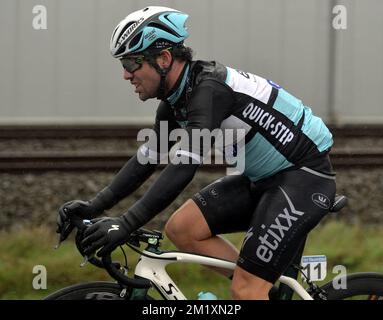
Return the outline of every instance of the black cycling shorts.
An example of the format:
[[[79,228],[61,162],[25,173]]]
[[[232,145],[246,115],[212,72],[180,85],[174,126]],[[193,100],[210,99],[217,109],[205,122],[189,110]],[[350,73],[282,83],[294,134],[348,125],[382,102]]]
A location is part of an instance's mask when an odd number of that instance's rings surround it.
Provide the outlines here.
[[[202,212],[213,235],[246,231],[237,265],[249,272],[273,284],[283,273],[292,261],[300,246],[308,234],[328,212],[335,196],[335,176],[317,172],[307,168],[301,168],[293,170],[283,171],[273,176],[254,183],[242,175],[227,176],[212,183],[193,196],[193,200],[198,206]]]

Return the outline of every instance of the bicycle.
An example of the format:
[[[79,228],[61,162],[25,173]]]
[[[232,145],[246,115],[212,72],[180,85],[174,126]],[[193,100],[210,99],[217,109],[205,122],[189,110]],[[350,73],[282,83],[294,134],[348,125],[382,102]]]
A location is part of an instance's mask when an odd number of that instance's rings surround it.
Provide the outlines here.
[[[154,300],[148,293],[149,288],[155,288],[164,300],[186,300],[185,296],[166,271],[166,266],[172,263],[192,263],[234,270],[236,264],[227,260],[185,252],[160,250],[160,244],[164,237],[160,231],[147,230],[142,228],[133,233],[126,243],[128,247],[140,255],[134,271],[134,277],[129,277],[125,252],[125,268],[120,263],[112,261],[111,255],[105,256],[100,260],[94,257],[85,259],[97,267],[104,268],[116,282],[97,281],[88,283],[76,284],[59,290],[47,296],[45,300],[59,300],[63,299],[78,300],[88,299],[93,300]],[[335,289],[331,281],[321,286],[319,286],[307,278],[308,289],[304,288],[297,280],[299,272],[303,272],[300,262],[305,244],[304,240],[291,265],[279,279],[279,286],[274,286],[269,294],[270,300],[291,300],[294,292],[304,300],[333,300],[346,299],[366,295],[368,300],[381,300],[383,296],[383,274],[367,272],[356,273],[345,276],[345,280],[348,288],[340,289]],[[338,196],[330,212],[339,212],[346,204],[348,199],[344,196]],[[76,236],[76,244],[81,254],[80,240],[81,236]],[[77,222],[73,222],[79,230],[84,227]],[[140,250],[140,243],[146,244],[146,249]]]

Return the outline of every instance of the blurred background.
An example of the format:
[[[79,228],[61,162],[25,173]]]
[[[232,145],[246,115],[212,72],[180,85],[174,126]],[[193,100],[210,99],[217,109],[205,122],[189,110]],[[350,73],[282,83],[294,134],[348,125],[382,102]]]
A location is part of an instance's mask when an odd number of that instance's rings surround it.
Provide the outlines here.
[[[383,100],[383,92],[379,89],[383,79],[383,63],[382,58],[383,40],[381,36],[383,3],[378,0],[350,1],[316,0],[241,0],[233,2],[229,0],[159,1],[120,0],[103,1],[99,0],[67,1],[41,0],[2,0],[0,6],[1,39],[0,66],[1,101],[0,120],[3,124],[62,123],[131,123],[152,121],[153,110],[148,103],[142,104],[122,77],[121,65],[109,54],[109,38],[116,24],[129,13],[149,5],[169,6],[190,14],[187,24],[191,35],[186,44],[195,49],[197,59],[210,59],[263,76],[273,80],[302,98],[307,105],[313,106],[317,114],[332,122],[343,123],[383,123],[382,107],[379,102]],[[33,29],[33,20],[40,12],[33,13],[32,9],[40,4],[46,9],[46,29]],[[336,8],[342,4],[345,12]],[[153,108],[158,102],[152,101]]]
[[[195,59],[212,60],[271,79],[298,97],[328,124],[334,135],[335,144],[331,155],[337,175],[338,192],[349,196],[349,205],[340,213],[325,218],[321,232],[330,233],[319,237],[336,241],[349,240],[344,252],[334,254],[332,263],[349,264],[350,268],[383,271],[383,252],[379,243],[383,219],[383,89],[383,36],[383,2],[379,0],[236,0],[153,1],[135,0],[0,0],[0,242],[7,250],[0,251],[0,298],[40,297],[45,294],[31,289],[33,265],[44,263],[64,264],[62,255],[49,251],[53,242],[57,209],[64,202],[74,199],[89,199],[109,182],[117,171],[137,149],[136,135],[139,129],[151,126],[158,100],[141,102],[127,81],[123,81],[121,65],[109,54],[109,38],[116,24],[129,13],[149,5],[167,6],[189,13],[188,25],[190,36],[186,43],[195,50]],[[149,224],[160,229],[169,215],[197,190],[226,173],[223,167],[208,167],[200,170],[195,179],[170,207]],[[159,172],[130,197],[111,210],[110,215],[119,215],[140,197]],[[56,287],[83,279],[84,273],[73,279],[64,270],[56,278]],[[33,252],[31,260],[23,264],[19,260],[27,251]],[[330,251],[331,244],[319,241],[321,250]],[[13,274],[8,273],[15,264],[24,266]],[[66,270],[76,265],[68,263]]]

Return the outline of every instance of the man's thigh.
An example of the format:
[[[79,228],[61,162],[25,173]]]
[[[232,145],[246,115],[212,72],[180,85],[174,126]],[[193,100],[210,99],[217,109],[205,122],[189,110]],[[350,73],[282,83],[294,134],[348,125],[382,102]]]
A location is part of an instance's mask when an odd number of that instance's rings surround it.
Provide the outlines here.
[[[200,209],[211,231],[212,235],[230,233],[247,230],[253,214],[257,199],[252,193],[250,180],[246,177],[241,175],[234,175],[230,176],[226,176],[215,181],[194,195],[192,199]]]

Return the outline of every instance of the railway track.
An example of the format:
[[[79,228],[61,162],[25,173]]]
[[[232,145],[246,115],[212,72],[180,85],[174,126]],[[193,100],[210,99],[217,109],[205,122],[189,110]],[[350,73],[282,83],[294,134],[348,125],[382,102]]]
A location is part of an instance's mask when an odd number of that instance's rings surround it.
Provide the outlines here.
[[[126,161],[133,155],[128,152],[120,152],[116,151],[108,152],[70,151],[57,152],[45,151],[21,152],[8,152],[0,149],[0,172],[41,172],[54,170],[61,171],[79,171],[94,170],[115,171],[121,168]],[[68,139],[136,139],[138,131],[142,128],[151,126],[114,125],[70,126],[43,126],[1,126],[0,131],[0,142],[9,140],[18,141],[34,139],[59,139],[64,141]],[[347,149],[334,148],[331,153],[332,162],[335,168],[361,168],[365,169],[383,167],[383,149],[374,150],[368,149]],[[329,126],[336,139],[383,138],[383,125],[375,125],[361,126],[355,125]],[[202,170],[224,170],[225,165],[205,165]]]
[[[77,153],[68,152],[0,152],[0,172],[23,172],[50,171],[54,170],[61,171],[84,171],[95,170],[114,171],[120,169],[124,164],[133,154],[126,152],[75,152]],[[344,168],[362,168],[367,169],[379,167],[383,167],[383,150],[376,151],[366,150],[338,150],[334,149],[331,153],[331,158],[335,169]],[[215,170],[223,170],[225,165],[214,164],[202,166],[202,169],[210,171]]]

